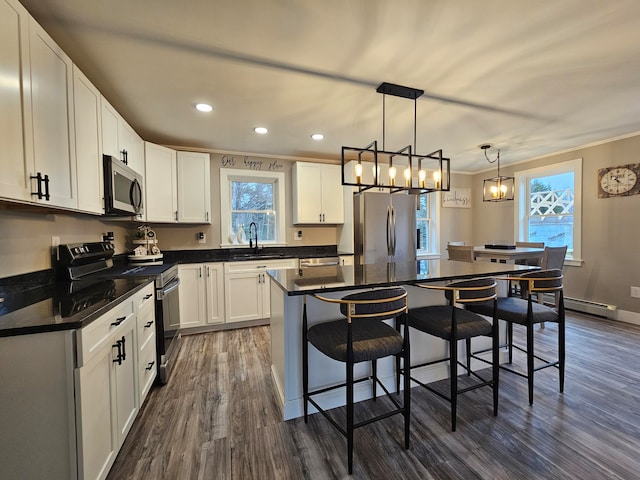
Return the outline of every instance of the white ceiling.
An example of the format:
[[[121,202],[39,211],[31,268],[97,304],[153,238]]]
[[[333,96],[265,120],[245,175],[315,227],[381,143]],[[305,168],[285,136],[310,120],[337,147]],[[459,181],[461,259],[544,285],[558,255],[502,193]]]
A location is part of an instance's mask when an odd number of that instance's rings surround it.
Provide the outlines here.
[[[417,105],[417,152],[425,154],[441,148],[451,160],[453,171],[475,172],[490,168],[477,146],[488,142],[500,147],[502,164],[509,163],[640,131],[640,1],[632,0],[268,0],[20,0],[144,139],[161,144],[257,154],[338,159],[343,145],[361,148],[375,139],[382,141],[382,96],[374,90],[383,81],[425,90]],[[386,150],[397,149],[413,143],[413,101],[386,96]],[[213,104],[213,113],[199,114],[192,106],[201,101]],[[270,128],[268,136],[259,136],[251,130],[259,124]],[[309,138],[316,131],[326,135],[321,143]]]

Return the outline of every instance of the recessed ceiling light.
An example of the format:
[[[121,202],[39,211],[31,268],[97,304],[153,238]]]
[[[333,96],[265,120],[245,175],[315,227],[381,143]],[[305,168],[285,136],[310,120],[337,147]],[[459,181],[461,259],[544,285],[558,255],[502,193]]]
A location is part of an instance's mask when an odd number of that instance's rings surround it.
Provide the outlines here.
[[[255,127],[254,130],[256,133],[261,134],[266,134],[268,133],[268,129],[264,127]]]
[[[210,112],[214,109],[213,108],[211,105],[203,103],[199,103],[195,105],[195,107],[198,111],[205,112]]]
[[[314,140],[319,141],[324,139],[324,135],[320,133],[315,133],[311,135],[311,138]]]

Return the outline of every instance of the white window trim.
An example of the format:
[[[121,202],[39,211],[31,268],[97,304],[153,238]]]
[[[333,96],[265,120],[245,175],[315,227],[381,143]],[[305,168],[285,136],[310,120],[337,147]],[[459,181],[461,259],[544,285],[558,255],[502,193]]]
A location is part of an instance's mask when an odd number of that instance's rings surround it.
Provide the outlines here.
[[[574,246],[572,254],[568,253],[564,265],[581,266],[583,262],[581,253],[582,191],[582,158],[573,160],[541,167],[515,172],[515,180],[516,190],[514,214],[514,237],[519,240],[528,238],[527,235],[526,210],[528,206],[527,198],[528,194],[529,179],[537,177],[556,175],[572,172],[574,173],[574,219],[573,234]]]
[[[417,252],[417,259],[437,259],[442,256],[438,250],[440,243],[440,219],[441,197],[441,192],[436,192],[425,194],[430,196],[429,201],[430,229],[429,236],[430,240],[428,249],[422,249]]]
[[[231,182],[236,181],[253,182],[266,181],[274,183],[274,210],[276,211],[277,221],[276,229],[277,239],[273,241],[259,241],[259,245],[282,246],[286,245],[286,235],[285,176],[284,172],[268,172],[237,169],[221,168],[220,170],[221,234],[221,247],[248,247],[248,244],[233,244],[229,242],[230,225],[231,215]]]

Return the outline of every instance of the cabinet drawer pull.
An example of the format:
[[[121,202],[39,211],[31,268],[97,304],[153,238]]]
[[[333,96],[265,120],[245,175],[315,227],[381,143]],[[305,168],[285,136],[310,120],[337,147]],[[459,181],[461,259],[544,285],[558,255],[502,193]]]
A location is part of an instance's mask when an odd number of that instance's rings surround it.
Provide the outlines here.
[[[146,368],[145,366],[145,370],[149,371],[152,370],[153,367],[155,363],[155,361],[150,362],[147,366]]]
[[[146,300],[147,300],[152,297],[153,297],[153,294],[149,294],[145,295],[143,299]]]
[[[147,322],[144,326],[146,328],[148,328],[152,326],[154,322],[155,321],[151,321]]]
[[[126,316],[124,316],[116,319],[116,321],[111,323],[112,326],[119,326],[126,318]]]

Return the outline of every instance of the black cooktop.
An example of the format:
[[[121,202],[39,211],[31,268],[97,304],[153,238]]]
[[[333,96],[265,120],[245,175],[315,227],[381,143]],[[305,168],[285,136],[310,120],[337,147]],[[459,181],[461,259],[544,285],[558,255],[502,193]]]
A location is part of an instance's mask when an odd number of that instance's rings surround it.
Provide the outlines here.
[[[174,266],[174,264],[143,265],[133,265],[129,264],[129,265],[114,266],[102,272],[104,275],[113,276],[152,276],[159,275],[166,272]]]

